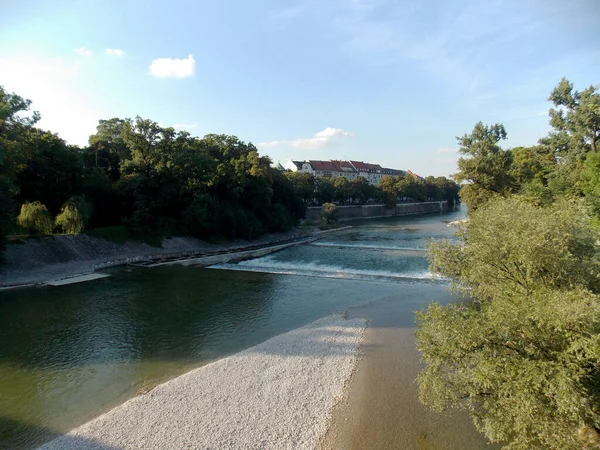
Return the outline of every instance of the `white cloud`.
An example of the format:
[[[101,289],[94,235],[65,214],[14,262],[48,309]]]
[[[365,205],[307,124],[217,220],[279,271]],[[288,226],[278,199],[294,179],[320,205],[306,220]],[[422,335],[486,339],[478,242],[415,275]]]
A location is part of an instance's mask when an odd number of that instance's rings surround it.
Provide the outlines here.
[[[118,49],[106,48],[105,51],[106,55],[117,56],[119,57],[124,55],[124,51],[122,49]]]
[[[89,135],[93,133],[98,122],[102,115],[85,102],[85,92],[77,91],[75,87],[81,75],[80,70],[80,64],[62,59],[0,58],[0,66],[2,70],[1,83],[6,89],[32,101],[31,110],[38,110],[42,117],[37,126],[41,128],[57,133],[70,144],[86,145]]]
[[[169,77],[176,78],[184,78],[193,76],[195,72],[195,61],[193,56],[190,53],[187,58],[178,59],[176,58],[158,58],[153,60],[149,68],[151,74],[156,77],[163,78]]]
[[[92,55],[93,53],[93,51],[85,48],[86,47],[80,47],[73,50],[75,53],[81,56],[85,56],[87,57]]]
[[[328,127],[323,130],[316,133],[312,137],[287,140],[274,141],[258,143],[256,146],[266,148],[272,148],[284,145],[287,145],[296,148],[316,149],[335,145],[339,140],[339,138],[343,138],[354,137],[353,133],[337,128]]]

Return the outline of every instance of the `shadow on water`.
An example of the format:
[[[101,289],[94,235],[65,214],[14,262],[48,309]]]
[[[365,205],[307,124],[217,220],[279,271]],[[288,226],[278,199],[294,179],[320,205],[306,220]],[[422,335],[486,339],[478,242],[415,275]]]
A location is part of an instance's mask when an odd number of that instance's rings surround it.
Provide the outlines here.
[[[34,445],[40,445],[62,435],[62,434],[37,426],[30,425],[0,416],[0,429],[14,430],[13,434],[8,436],[8,439],[0,441],[0,450],[12,450],[25,448]],[[94,450],[122,450],[121,448],[104,444],[95,440],[78,437],[65,436],[63,441],[66,447],[64,448]],[[18,438],[19,435],[25,435],[29,437],[27,443],[21,442]]]

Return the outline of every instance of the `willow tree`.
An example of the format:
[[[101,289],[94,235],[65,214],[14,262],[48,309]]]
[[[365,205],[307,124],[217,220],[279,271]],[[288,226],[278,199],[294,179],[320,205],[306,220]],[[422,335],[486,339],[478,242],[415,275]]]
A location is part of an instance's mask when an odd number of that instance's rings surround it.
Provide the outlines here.
[[[67,234],[80,234],[88,223],[91,216],[91,205],[81,197],[72,197],[63,205],[60,212],[55,219],[55,225]]]
[[[45,205],[44,205],[38,201],[25,203],[21,207],[20,213],[17,219],[17,224],[21,227],[27,230],[30,235],[40,234],[43,235],[48,235],[52,234],[53,226],[53,220]]]
[[[440,241],[429,245],[429,256],[432,269],[451,278],[454,289],[469,298],[461,303],[442,306],[437,303],[418,313],[417,341],[425,366],[419,377],[420,400],[438,411],[453,407],[469,410],[477,428],[491,441],[504,443],[506,449],[567,449],[598,448],[600,440],[600,286],[597,235],[582,204],[563,200],[545,209],[513,198],[486,203],[470,215],[470,222],[458,232],[459,241]]]

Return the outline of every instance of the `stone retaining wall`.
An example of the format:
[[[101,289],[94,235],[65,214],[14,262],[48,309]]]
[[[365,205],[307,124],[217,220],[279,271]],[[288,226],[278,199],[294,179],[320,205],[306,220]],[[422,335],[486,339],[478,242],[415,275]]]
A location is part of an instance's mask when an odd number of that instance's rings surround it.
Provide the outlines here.
[[[428,213],[444,211],[449,209],[450,207],[447,201],[439,202],[426,202],[404,203],[397,204],[395,208],[389,208],[385,205],[368,205],[346,206],[338,206],[338,219],[341,221],[358,219],[399,216]],[[307,209],[306,222],[317,222],[321,220],[320,214],[321,212],[321,207],[310,207]]]

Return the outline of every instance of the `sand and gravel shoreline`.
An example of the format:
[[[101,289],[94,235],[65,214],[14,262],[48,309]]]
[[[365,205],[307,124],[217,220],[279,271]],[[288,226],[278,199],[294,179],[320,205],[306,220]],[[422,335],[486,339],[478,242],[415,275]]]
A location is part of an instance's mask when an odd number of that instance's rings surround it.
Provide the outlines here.
[[[239,353],[194,370],[158,386],[149,392],[134,398],[103,415],[42,446],[42,450],[69,449],[259,449],[315,449],[326,432],[334,406],[343,395],[357,363],[357,352],[364,335],[367,320],[359,318],[348,320],[341,315],[332,315],[278,336]]]

